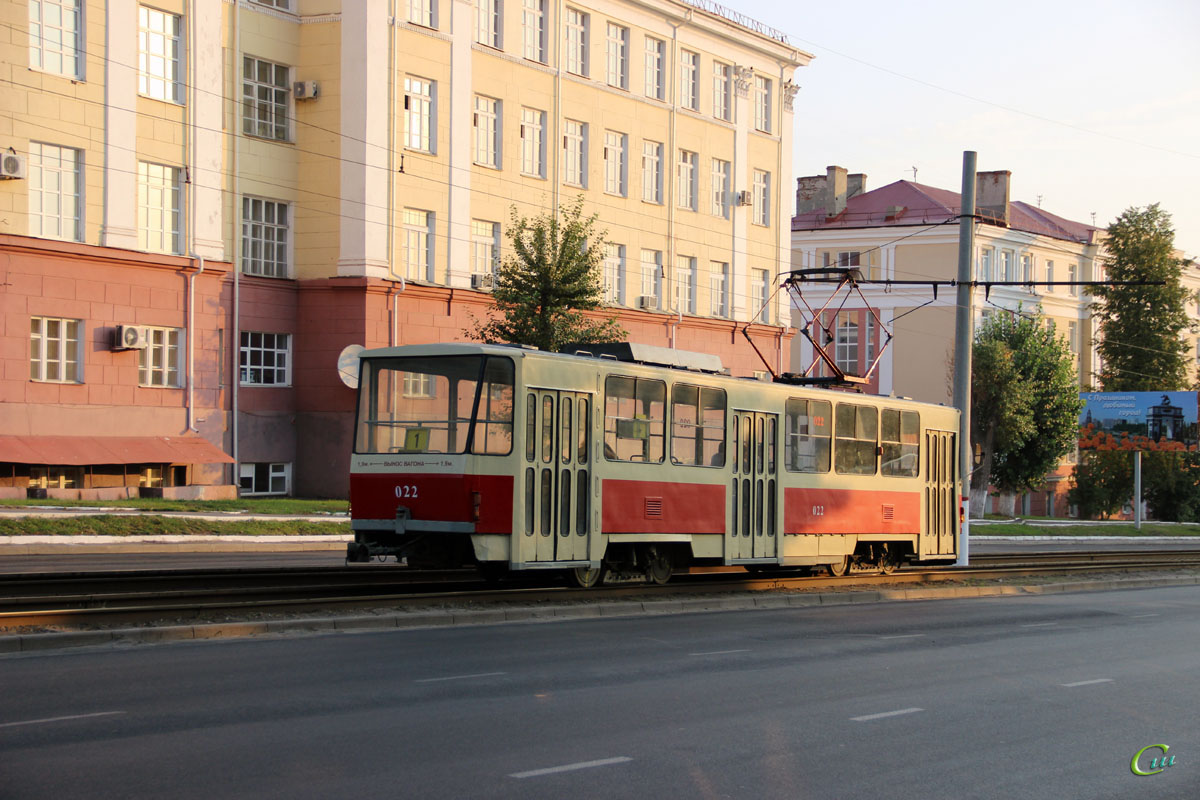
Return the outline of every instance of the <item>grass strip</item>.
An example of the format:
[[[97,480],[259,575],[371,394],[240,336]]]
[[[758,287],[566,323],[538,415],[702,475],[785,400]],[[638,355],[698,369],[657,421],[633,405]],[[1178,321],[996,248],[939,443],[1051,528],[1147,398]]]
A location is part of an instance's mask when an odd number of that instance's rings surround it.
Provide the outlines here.
[[[972,534],[982,536],[1118,536],[1134,538],[1157,536],[1200,536],[1200,524],[1166,524],[1151,522],[1144,522],[1140,531],[1136,529],[1133,523],[1125,525],[1106,524],[1102,525],[1091,525],[1084,523],[1065,525],[1040,525],[1032,521],[1027,522],[993,523],[972,526]]]
[[[241,498],[229,500],[181,500],[154,498],[137,498],[107,501],[50,499],[0,499],[0,506],[12,507],[19,506],[113,508],[126,508],[147,511],[198,512],[235,512],[265,514],[311,515],[348,513],[349,505],[346,500],[337,500],[283,497],[265,498]]]
[[[292,520],[242,520],[216,521],[203,519],[167,517],[148,515],[89,515],[63,518],[28,517],[17,519],[0,519],[0,538],[22,535],[61,536],[99,535],[111,536],[186,535],[297,536],[306,535],[344,535],[350,533],[350,526],[344,522],[311,522]]]

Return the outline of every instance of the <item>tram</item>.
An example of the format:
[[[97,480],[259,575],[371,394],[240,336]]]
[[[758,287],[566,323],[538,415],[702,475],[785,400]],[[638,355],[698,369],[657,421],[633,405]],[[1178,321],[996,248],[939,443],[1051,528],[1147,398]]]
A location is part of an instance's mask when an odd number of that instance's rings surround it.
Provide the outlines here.
[[[350,479],[353,542],[347,543],[348,562],[393,556],[419,568],[476,566],[489,576],[525,570],[560,569],[579,586],[590,587],[606,577],[665,583],[675,570],[693,565],[741,565],[752,571],[823,569],[836,576],[865,571],[888,573],[904,563],[955,560],[961,516],[956,409],[902,399],[722,376],[717,357],[631,344],[565,354],[513,346],[449,343],[363,350]]]

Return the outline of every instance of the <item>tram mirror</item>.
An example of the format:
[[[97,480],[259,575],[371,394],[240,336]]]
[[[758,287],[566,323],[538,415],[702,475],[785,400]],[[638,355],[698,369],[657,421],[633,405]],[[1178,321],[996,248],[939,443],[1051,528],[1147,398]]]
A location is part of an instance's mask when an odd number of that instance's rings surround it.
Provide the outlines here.
[[[419,452],[427,450],[429,446],[430,432],[429,428],[412,428],[405,431],[404,451],[409,452]]]

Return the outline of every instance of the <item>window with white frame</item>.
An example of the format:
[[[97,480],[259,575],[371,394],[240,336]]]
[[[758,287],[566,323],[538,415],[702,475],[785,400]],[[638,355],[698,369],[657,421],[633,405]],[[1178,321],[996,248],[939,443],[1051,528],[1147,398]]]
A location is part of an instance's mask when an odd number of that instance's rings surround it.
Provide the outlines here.
[[[421,26],[431,28],[436,28],[436,0],[408,0],[408,14],[407,19],[410,23]]]
[[[990,248],[985,248],[980,251],[979,272],[979,279],[983,281],[991,281],[993,272],[993,263],[994,251]]]
[[[290,463],[277,463],[262,462],[254,463],[244,462],[239,465],[239,487],[241,495],[288,495],[289,491],[291,467]]]
[[[732,69],[731,65],[713,61],[713,116],[718,119],[726,121],[732,121]]]
[[[433,226],[434,216],[432,212],[416,209],[404,208],[402,228],[403,236],[402,253],[406,278],[413,280],[433,281],[432,262]]]
[[[1049,284],[1054,282],[1054,260],[1046,260],[1046,279]],[[1052,292],[1055,290],[1053,286],[1047,286],[1045,291]]]
[[[243,59],[243,107],[242,111],[243,131],[247,135],[276,140],[287,140],[289,133],[288,117],[289,67],[245,55]]]
[[[1032,275],[1033,265],[1032,256],[1024,253],[1020,258],[1021,271],[1020,272],[1020,280],[1028,282],[1032,280]]]
[[[770,306],[766,305],[767,299],[770,295],[770,274],[768,270],[754,269],[752,273],[752,301],[754,312],[758,314],[756,321],[765,324],[770,324],[772,318]]]
[[[478,165],[496,168],[500,167],[500,115],[501,101],[491,98],[476,95],[474,102],[474,114],[473,121],[475,138],[474,161]]]
[[[138,232],[139,248],[148,251],[178,254],[182,252],[181,222],[182,218],[182,193],[181,170],[177,168],[148,162],[139,162],[138,209]]]
[[[289,205],[284,202],[252,197],[243,197],[242,246],[242,271],[246,274],[266,277],[285,278],[289,276]]]
[[[710,266],[710,315],[718,317],[729,317],[729,263],[713,261]]]
[[[644,92],[646,96],[662,101],[665,97],[665,76],[664,69],[665,41],[647,36],[644,41]]]
[[[545,111],[528,108],[522,108],[521,136],[522,146],[522,173],[526,175],[545,178]]]
[[[624,302],[625,244],[606,243],[603,265],[603,286],[604,302],[613,305],[622,305]]]
[[[627,195],[628,135],[612,131],[606,131],[604,147],[605,175],[605,192],[623,197]]]
[[[1014,270],[1014,255],[1012,251],[1001,251],[1001,281],[1015,281]]]
[[[629,87],[628,58],[630,34],[629,28],[609,22],[607,26],[606,57],[606,75],[607,83],[611,86],[627,90]]]
[[[83,324],[81,320],[36,316],[32,316],[30,330],[30,379],[34,381],[75,383],[82,382],[82,374],[80,358]]]
[[[766,226],[770,224],[771,216],[771,176],[769,172],[755,169],[753,173],[753,213],[752,217],[755,224]]]
[[[139,351],[139,385],[146,387],[180,388],[182,342],[183,334],[182,329],[172,328],[151,327],[146,329],[148,346]]]
[[[711,214],[728,220],[730,211],[730,196],[731,162],[714,158],[712,162],[711,177]]]
[[[565,12],[565,30],[566,68],[567,72],[586,77],[588,73],[588,38],[589,14],[574,8],[568,7]]]
[[[524,58],[538,62],[545,63],[545,0],[522,0],[523,54]]]
[[[80,0],[29,0],[29,64],[31,68],[72,78],[82,77],[82,33]]]
[[[79,150],[31,141],[29,147],[28,193],[29,235],[81,242],[83,231],[81,187],[82,155]]]
[[[834,266],[841,267],[860,267],[861,255],[860,251],[823,251],[823,265],[826,267]]]
[[[1072,355],[1078,356],[1080,352],[1079,331],[1079,326],[1078,321],[1068,321],[1068,329],[1067,336],[1069,349]]]
[[[474,7],[474,19],[475,41],[480,44],[495,48],[501,48],[500,37],[501,26],[500,7],[501,0],[475,0]]]
[[[836,319],[835,338],[835,362],[842,371],[849,374],[858,374],[859,346],[859,324],[857,318],[857,312],[839,312]]]
[[[677,272],[676,279],[678,290],[678,307],[681,312],[693,315],[697,314],[697,300],[699,277],[697,269],[697,258],[689,256],[677,256],[677,262],[676,266]]]
[[[680,49],[679,104],[683,107],[693,110],[699,110],[699,54],[685,49]]]
[[[562,179],[565,184],[586,188],[587,167],[586,158],[586,151],[587,123],[574,120],[566,119],[563,123],[563,172]]]
[[[479,220],[472,220],[472,252],[471,271],[473,275],[480,275],[493,276],[498,264],[500,248],[500,224],[495,222]]]
[[[1078,280],[1078,265],[1073,263],[1067,265],[1067,282],[1072,283]],[[1072,296],[1077,296],[1079,287],[1073,285],[1068,287],[1068,293]]]
[[[756,130],[768,133],[772,132],[772,80],[760,75],[755,75],[754,82],[754,121]]]
[[[405,372],[402,392],[404,397],[413,398],[417,397],[424,398],[433,398],[437,396],[437,375],[418,372]]]
[[[658,250],[642,249],[641,254],[641,264],[642,268],[641,281],[641,296],[650,298],[648,307],[661,309],[662,251]]]
[[[144,6],[139,6],[139,94],[155,99],[180,104],[184,102],[183,85],[179,78],[182,45],[181,30],[181,17]]]
[[[412,76],[406,76],[404,83],[405,138],[404,147],[425,152],[433,152],[433,115],[434,85],[432,81]]]
[[[643,141],[642,166],[642,201],[658,204],[662,204],[662,164],[663,146],[662,142]]]
[[[698,155],[694,152],[680,149],[678,158],[676,175],[677,179],[676,187],[678,207],[693,211],[697,209],[697,182],[696,178]]]
[[[291,334],[241,331],[240,338],[240,383],[244,386],[290,386],[290,354]]]
[[[252,0],[256,4],[286,11],[291,10],[292,6],[292,0]]]

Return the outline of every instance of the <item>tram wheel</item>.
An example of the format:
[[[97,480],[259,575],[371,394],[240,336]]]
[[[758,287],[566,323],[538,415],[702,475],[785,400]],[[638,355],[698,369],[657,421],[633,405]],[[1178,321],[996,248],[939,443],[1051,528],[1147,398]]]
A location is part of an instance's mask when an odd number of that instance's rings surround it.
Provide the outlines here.
[[[849,570],[850,562],[850,556],[845,556],[839,561],[825,566],[832,577],[841,577],[846,575]]]
[[[673,570],[669,552],[652,547],[649,552],[649,556],[646,568],[646,575],[650,582],[656,585],[664,585],[670,580]]]
[[[603,582],[606,571],[605,565],[601,564],[600,568],[578,567],[568,570],[568,581],[579,588],[588,589],[595,587]]]
[[[895,573],[900,566],[899,559],[895,556],[893,551],[885,546],[878,561],[881,574],[886,576]]]

